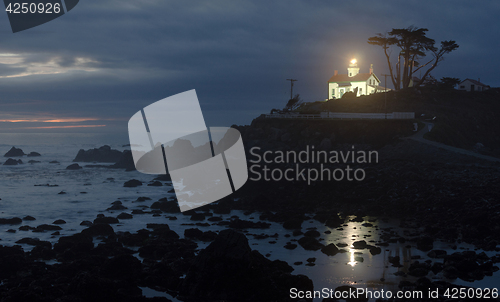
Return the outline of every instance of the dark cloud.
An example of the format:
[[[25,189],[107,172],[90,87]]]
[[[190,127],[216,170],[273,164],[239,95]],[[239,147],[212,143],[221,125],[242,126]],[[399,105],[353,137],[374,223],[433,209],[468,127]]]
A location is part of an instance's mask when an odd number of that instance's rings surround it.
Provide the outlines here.
[[[437,41],[455,39],[461,48],[449,55],[433,75],[437,78],[445,76],[478,78],[495,87],[500,81],[496,68],[497,39],[484,37],[486,32],[498,24],[499,3],[489,1],[473,7],[469,1],[435,2],[424,5],[418,2],[370,1],[219,1],[159,1],[105,0],[100,1],[82,1],[69,13],[42,26],[14,34],[10,33],[6,15],[0,14],[2,40],[0,53],[20,54],[22,62],[16,65],[0,65],[0,76],[9,76],[49,65],[63,72],[0,79],[1,103],[9,102],[11,110],[33,114],[43,112],[71,116],[94,116],[102,118],[117,118],[116,125],[126,127],[126,120],[139,109],[164,97],[196,88],[208,125],[224,125],[249,123],[253,117],[272,108],[283,107],[289,95],[289,83],[285,79],[292,77],[299,79],[294,88],[307,101],[323,100],[326,96],[326,82],[335,69],[345,73],[348,60],[354,57],[358,58],[362,72],[367,72],[370,64],[374,64],[376,73],[388,72],[381,48],[366,44],[367,38],[381,32],[412,25],[429,28],[428,36]],[[24,106],[20,104],[37,100],[35,106]]]

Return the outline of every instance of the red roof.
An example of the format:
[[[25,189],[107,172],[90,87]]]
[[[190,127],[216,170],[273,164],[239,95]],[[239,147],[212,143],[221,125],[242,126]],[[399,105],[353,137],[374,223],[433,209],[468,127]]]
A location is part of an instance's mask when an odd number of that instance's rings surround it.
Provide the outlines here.
[[[337,82],[357,82],[364,81],[368,80],[371,75],[374,75],[376,79],[380,82],[377,77],[373,74],[369,73],[359,73],[352,77],[349,77],[348,74],[338,74],[333,76],[329,79],[328,83]]]

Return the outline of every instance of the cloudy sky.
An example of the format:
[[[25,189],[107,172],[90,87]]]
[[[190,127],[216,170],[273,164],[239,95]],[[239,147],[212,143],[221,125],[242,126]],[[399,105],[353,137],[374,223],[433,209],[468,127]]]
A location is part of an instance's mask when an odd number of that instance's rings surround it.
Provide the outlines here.
[[[499,23],[500,1],[481,1],[480,5],[471,1],[367,1],[298,0],[280,1],[197,0],[185,1],[149,0],[82,0],[73,10],[58,19],[37,27],[13,34],[6,13],[0,14],[0,132],[75,131],[96,132],[125,132],[129,118],[141,108],[168,96],[195,88],[208,126],[229,126],[233,124],[249,124],[253,118],[274,108],[282,108],[289,97],[290,85],[286,78],[298,79],[294,88],[305,101],[325,100],[327,92],[327,81],[336,69],[345,74],[349,59],[356,58],[362,73],[367,71],[372,62],[376,74],[388,72],[381,48],[367,44],[367,39],[375,34],[413,25],[430,29],[427,35],[437,41],[454,40],[461,46],[453,53],[449,54],[433,74],[438,79],[445,76],[478,79],[491,86],[500,86],[498,51],[500,40],[492,36]]]

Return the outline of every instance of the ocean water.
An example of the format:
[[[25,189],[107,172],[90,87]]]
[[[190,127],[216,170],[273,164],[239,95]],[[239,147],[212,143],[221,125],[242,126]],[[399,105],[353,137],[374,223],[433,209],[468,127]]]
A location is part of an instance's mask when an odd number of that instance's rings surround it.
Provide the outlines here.
[[[134,209],[140,209],[163,197],[174,196],[168,192],[172,187],[168,182],[162,187],[141,186],[134,188],[124,188],[122,183],[133,178],[149,183],[155,176],[142,174],[136,171],[126,172],[120,169],[86,168],[74,171],[65,169],[72,161],[80,149],[87,149],[110,145],[113,149],[124,150],[129,142],[127,135],[99,134],[0,134],[0,157],[13,146],[20,148],[26,153],[37,151],[43,156],[30,158],[22,157],[24,164],[16,166],[0,166],[0,218],[23,217],[27,215],[35,217],[36,221],[25,221],[20,225],[0,225],[0,245],[13,245],[21,238],[29,237],[56,242],[60,236],[51,235],[52,232],[36,233],[17,229],[22,225],[37,226],[41,224],[51,224],[59,218],[68,222],[62,225],[61,235],[71,235],[85,228],[79,224],[85,220],[93,221],[100,212],[108,216],[115,216],[122,212],[130,213]],[[347,252],[330,257],[319,251],[306,251],[299,245],[294,251],[282,247],[288,242],[296,243],[297,237],[277,223],[272,223],[269,229],[249,229],[245,231],[251,247],[272,260],[284,260],[294,267],[294,274],[305,274],[313,280],[315,289],[329,288],[334,289],[341,285],[348,285],[376,290],[397,291],[400,280],[417,280],[412,277],[402,278],[393,274],[401,270],[407,270],[413,256],[421,256],[423,261],[427,259],[426,253],[407,247],[408,243],[395,243],[382,248],[382,253],[374,256],[367,250],[355,250],[346,246]],[[380,229],[389,228],[402,234],[403,230],[398,228],[398,221],[385,221],[376,218],[373,227],[364,227],[358,222],[350,222],[341,230],[331,229],[312,219],[303,222],[303,229],[315,228],[322,234],[321,239],[324,244],[351,243],[358,240],[380,241]],[[153,218],[151,214],[135,215],[131,220],[121,220],[119,224],[113,226],[116,231],[128,231],[133,232],[146,227],[146,223],[166,223],[182,237],[186,228],[192,228],[189,216],[177,214],[178,220],[170,220],[164,215]],[[493,288],[500,284],[500,272],[491,277],[471,283],[460,280],[448,280],[462,285]],[[257,221],[260,213],[256,212],[248,215],[240,211],[233,211],[228,215],[220,215],[224,220],[236,215],[242,219]],[[129,209],[111,212],[105,210],[116,200],[120,200]],[[388,256],[401,256],[403,268],[392,267],[388,261]],[[433,248],[454,252],[450,243],[437,242]],[[253,234],[278,234],[277,238],[255,239]],[[474,250],[474,246],[459,243],[457,251]],[[213,225],[199,229],[217,231],[226,228],[222,226]],[[315,266],[306,266],[307,258],[316,258]],[[437,280],[445,280],[441,273],[427,277]],[[141,196],[151,197],[151,201],[135,202]],[[156,296],[154,291],[144,289],[145,294]],[[198,242],[199,249],[206,247],[209,243]],[[42,161],[34,164],[27,163],[30,159]],[[25,250],[30,250],[32,246],[22,245]],[[48,163],[55,160],[60,164]],[[8,158],[1,158],[2,164]],[[489,252],[490,257],[496,254]],[[301,265],[293,264],[302,261]]]

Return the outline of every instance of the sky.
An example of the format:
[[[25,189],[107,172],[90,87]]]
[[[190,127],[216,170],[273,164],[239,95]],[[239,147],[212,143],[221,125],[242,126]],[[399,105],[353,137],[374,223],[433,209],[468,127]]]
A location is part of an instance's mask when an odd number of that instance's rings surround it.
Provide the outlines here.
[[[435,78],[448,77],[479,79],[492,87],[500,86],[498,51],[500,44],[493,29],[499,27],[500,1],[481,1],[480,5],[469,0],[413,1],[254,0],[250,1],[228,0],[199,0],[183,1],[153,0],[81,0],[75,8],[63,16],[40,26],[13,34],[6,13],[0,13],[0,132],[109,132],[126,133],[128,120],[140,109],[163,98],[195,88],[207,126],[249,125],[254,118],[275,108],[283,108],[290,96],[290,78],[295,79],[294,94],[299,93],[303,100],[309,102],[324,100],[327,96],[327,82],[336,69],[345,74],[350,60],[356,58],[361,72],[367,72],[372,63],[376,74],[389,73],[382,48],[366,43],[369,37],[398,28],[413,26],[428,28],[427,36],[439,42],[445,40],[455,40],[460,47],[448,55],[432,73]]]

